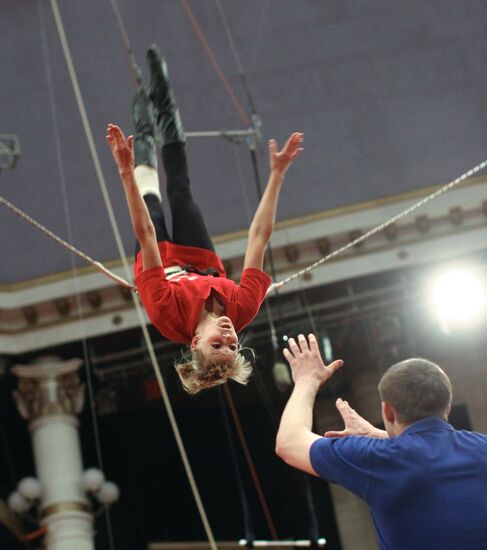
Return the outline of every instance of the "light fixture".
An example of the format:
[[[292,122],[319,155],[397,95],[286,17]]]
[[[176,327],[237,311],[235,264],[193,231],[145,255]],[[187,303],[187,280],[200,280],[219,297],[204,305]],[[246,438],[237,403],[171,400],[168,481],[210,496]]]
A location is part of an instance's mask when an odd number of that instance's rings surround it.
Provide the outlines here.
[[[449,213],[449,217],[451,222],[453,226],[458,226],[462,224],[464,220],[465,214],[462,208],[460,207],[454,207],[450,209]]]
[[[322,341],[323,353],[324,359],[327,364],[333,362],[334,357],[332,345],[331,340],[328,334],[323,334],[322,337]]]
[[[92,505],[96,515],[105,507],[109,506],[118,500],[120,495],[120,491],[117,485],[111,481],[106,480],[103,472],[97,468],[89,468],[83,472],[82,479],[82,484],[83,488],[88,494],[92,502]],[[102,507],[99,506],[101,503]]]
[[[8,507],[14,512],[19,514],[23,514],[29,510],[31,503],[26,499],[18,492],[14,490],[9,496],[7,500]]]
[[[42,488],[40,482],[36,478],[32,477],[25,477],[20,481],[18,485],[17,490],[20,495],[27,500],[31,501],[36,500],[40,498],[42,493]]]
[[[103,472],[96,468],[89,468],[83,472],[82,481],[83,489],[88,492],[97,492],[104,482],[105,478]]]
[[[284,254],[288,263],[292,264],[296,264],[299,258],[300,254],[299,248],[295,245],[287,245],[284,249]]]
[[[9,508],[14,512],[20,515],[26,515],[32,507],[36,506],[39,499],[40,499],[42,492],[42,486],[38,479],[31,477],[24,477],[18,484],[16,490],[9,495],[7,502]]]
[[[439,274],[432,280],[430,291],[431,300],[443,330],[448,333],[453,329],[468,326],[478,321],[484,316],[487,299],[485,287],[485,282],[479,272],[473,269],[463,268],[454,268]]]
[[[384,234],[387,240],[392,241],[394,241],[398,236],[399,230],[397,224],[393,223],[388,225],[384,228]]]
[[[32,326],[37,324],[38,323],[39,315],[37,309],[33,306],[27,306],[23,308],[23,314],[26,321],[28,325]]]
[[[83,488],[90,500],[91,508],[95,515],[99,515],[105,509],[117,501],[120,496],[120,489],[114,482],[106,480],[103,472],[96,468],[89,468],[82,473],[81,483]],[[40,501],[42,494],[42,486],[39,480],[33,477],[25,477],[19,482],[15,491],[10,494],[7,500],[8,508],[23,518],[35,523],[38,517]]]
[[[281,361],[276,361],[273,366],[272,372],[275,384],[277,388],[280,392],[284,392],[288,390],[292,383],[291,373],[289,368],[287,364]]]
[[[120,495],[120,491],[117,485],[110,481],[105,481],[101,486],[96,494],[96,497],[100,503],[106,506],[110,505],[117,501]]]
[[[421,234],[425,234],[429,232],[431,227],[431,222],[430,218],[426,215],[421,215],[416,218],[415,223],[415,224],[417,228]]]
[[[89,304],[92,308],[96,310],[100,309],[103,303],[103,298],[100,292],[95,290],[96,291],[90,291],[86,293],[86,299]]]
[[[71,305],[70,301],[66,298],[60,298],[56,300],[55,300],[54,304],[56,309],[60,316],[65,318],[69,316],[71,312]]]
[[[332,246],[330,240],[326,237],[324,237],[318,240],[317,239],[316,245],[319,252],[321,256],[327,256],[331,251]]]

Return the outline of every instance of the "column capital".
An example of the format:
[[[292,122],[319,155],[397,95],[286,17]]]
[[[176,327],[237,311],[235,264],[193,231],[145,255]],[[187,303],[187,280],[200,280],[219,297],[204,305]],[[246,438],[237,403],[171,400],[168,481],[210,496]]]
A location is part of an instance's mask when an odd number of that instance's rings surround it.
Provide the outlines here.
[[[84,386],[79,379],[78,370],[83,361],[77,358],[65,361],[55,356],[44,356],[37,359],[32,364],[24,365],[20,364],[13,367],[12,372],[19,380],[18,389],[13,392],[17,407],[22,417],[30,422],[43,417],[58,415],[68,415],[75,416],[81,411],[84,403]]]

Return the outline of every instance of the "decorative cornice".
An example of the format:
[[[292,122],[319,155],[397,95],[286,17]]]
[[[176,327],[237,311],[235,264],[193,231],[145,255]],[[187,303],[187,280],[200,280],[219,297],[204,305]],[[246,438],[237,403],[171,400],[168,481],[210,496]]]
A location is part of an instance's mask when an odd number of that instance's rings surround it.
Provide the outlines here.
[[[404,218],[355,247],[292,283],[281,288],[280,293],[294,291],[302,284],[307,288],[359,276],[417,264],[427,261],[439,261],[463,253],[474,253],[484,249],[487,214],[487,178],[475,178],[429,203],[428,208]],[[0,345],[6,354],[23,353],[86,337],[129,329],[138,325],[139,321],[134,309],[130,292],[88,268],[77,272],[76,284],[67,280],[52,281],[43,288],[36,287],[2,295],[0,291],[3,307],[0,311]],[[290,220],[276,224],[272,242],[274,263],[278,281],[314,263],[331,251],[346,245],[355,236],[364,233],[414,204],[418,198],[437,188],[435,187]],[[217,250],[235,281],[240,277],[246,245],[246,231],[215,239]],[[122,270],[117,271],[116,262],[106,264],[124,277]],[[61,301],[66,307],[60,308]]]

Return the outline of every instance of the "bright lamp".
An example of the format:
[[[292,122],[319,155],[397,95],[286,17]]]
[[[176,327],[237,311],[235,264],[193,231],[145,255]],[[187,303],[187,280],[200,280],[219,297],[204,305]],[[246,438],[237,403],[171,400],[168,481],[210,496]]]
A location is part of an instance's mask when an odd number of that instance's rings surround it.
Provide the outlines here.
[[[481,276],[473,270],[459,268],[443,272],[432,281],[432,302],[443,328],[448,332],[451,328],[463,326],[477,321],[484,315],[486,306],[486,294],[484,282]]]

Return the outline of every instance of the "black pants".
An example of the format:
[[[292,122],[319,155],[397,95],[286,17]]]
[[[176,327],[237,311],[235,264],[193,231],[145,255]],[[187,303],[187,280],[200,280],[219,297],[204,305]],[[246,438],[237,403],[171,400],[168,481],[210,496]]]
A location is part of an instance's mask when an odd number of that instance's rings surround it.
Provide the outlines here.
[[[144,199],[155,228],[158,242],[163,241],[170,241],[176,244],[197,247],[214,251],[214,247],[200,211],[192,196],[185,152],[185,145],[181,143],[174,143],[163,146],[162,151],[162,161],[167,180],[167,192],[172,218],[172,239],[168,233],[161,202],[154,194],[145,195]],[[140,249],[139,243],[136,242],[136,255]],[[137,166],[137,158],[134,162]]]

